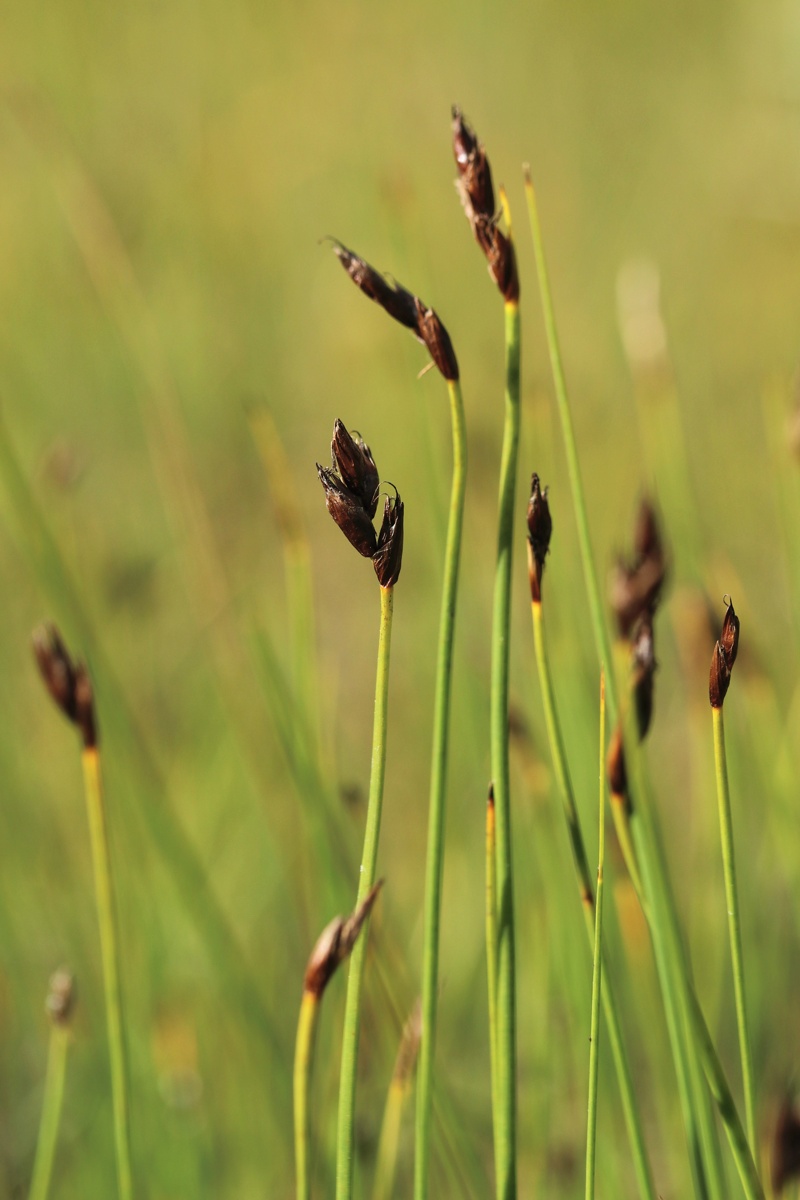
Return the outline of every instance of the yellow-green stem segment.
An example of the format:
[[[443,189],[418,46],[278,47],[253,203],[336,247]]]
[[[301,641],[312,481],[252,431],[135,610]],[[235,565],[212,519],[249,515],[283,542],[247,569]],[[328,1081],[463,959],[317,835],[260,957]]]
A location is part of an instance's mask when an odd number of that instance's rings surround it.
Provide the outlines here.
[[[310,1180],[309,1151],[310,1141],[309,1096],[311,1072],[320,998],[317,993],[304,990],[300,1010],[296,1039],[294,1067],[294,1117],[296,1184],[296,1200],[310,1200]]]
[[[444,853],[445,817],[454,634],[466,480],[466,425],[459,381],[450,381],[448,385],[450,402],[453,451],[453,468],[440,623],[435,696],[425,895],[422,989],[422,1034],[417,1080],[415,1169],[414,1200],[425,1200],[427,1194],[432,1122],[433,1082],[437,1011],[441,900]]]
[[[489,1036],[492,1112],[496,1112],[498,1102],[497,1089],[497,864],[495,803],[493,790],[490,790],[486,814],[486,910],[485,914],[486,934]],[[493,1127],[495,1142],[495,1155],[497,1158],[497,1125],[495,1120]]]
[[[731,809],[725,743],[723,709],[712,707],[715,760],[722,854],[730,940],[736,1014],[740,1049],[747,1134],[751,1152],[755,1157],[757,1150],[757,1138],[754,1081],[746,1005],[742,946]]]
[[[28,1200],[46,1200],[52,1175],[62,1108],[69,1043],[71,1036],[70,1028],[62,1024],[54,1023],[51,1029],[42,1110],[31,1184]]]
[[[359,883],[355,908],[360,906],[375,881],[385,773],[388,702],[388,689],[394,590],[390,588],[381,588],[381,604],[370,784],[365,832]],[[353,1188],[355,1099],[362,984],[366,957],[369,918],[350,956],[343,1035],[338,1121],[336,1186],[336,1200],[351,1200]]]
[[[591,877],[557,710],[544,633],[542,602],[532,602],[532,614],[535,650],[550,750],[570,838],[584,915],[589,947],[594,945],[595,905]],[[603,984],[601,995],[610,1049],[614,1063],[639,1193],[643,1200],[656,1200],[656,1193],[629,1066],[623,1040],[621,1022],[605,953],[603,948]]]
[[[119,1200],[130,1200],[133,1194],[130,1137],[129,1095],[116,917],[99,755],[96,746],[84,749],[82,757],[102,958],[112,1091],[112,1108],[117,1166]]]
[[[514,910],[513,896],[508,714],[511,571],[515,536],[514,505],[520,425],[520,320],[518,303],[505,304],[506,363],[505,420],[500,476],[498,533],[493,613],[490,704],[491,763],[496,811],[498,919],[497,942],[497,1101],[495,1114],[497,1155],[496,1182],[498,1200],[516,1200],[516,1012]]]

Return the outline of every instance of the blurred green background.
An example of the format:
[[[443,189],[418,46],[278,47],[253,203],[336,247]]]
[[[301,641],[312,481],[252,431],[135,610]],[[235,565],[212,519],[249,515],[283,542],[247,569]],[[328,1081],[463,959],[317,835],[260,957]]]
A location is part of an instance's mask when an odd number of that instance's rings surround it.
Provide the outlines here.
[[[143,1194],[152,1198],[292,1196],[290,1070],[303,967],[321,925],[353,904],[367,780],[379,602],[373,576],[328,520],[313,463],[326,460],[334,418],[360,430],[406,502],[406,560],[396,593],[387,786],[379,870],[388,880],[376,914],[359,1096],[360,1190],[369,1196],[375,1145],[400,1029],[418,991],[433,675],[449,465],[447,395],[420,348],[350,286],[321,238],[334,234],[436,306],[461,359],[471,456],[457,648],[444,916],[435,1195],[489,1195],[491,1148],[483,922],[483,822],[488,770],[489,623],[502,407],[502,311],[454,192],[449,109],[457,101],[478,130],[513,207],[522,285],[524,414],[512,662],[520,1013],[521,1195],[581,1195],[590,979],[566,838],[552,797],[526,600],[523,518],[531,470],[549,484],[555,532],[545,585],[556,684],[592,854],[595,848],[597,675],[523,203],[520,163],[529,161],[537,184],[600,574],[628,543],[637,496],[655,488],[671,545],[672,585],[659,625],[657,715],[649,752],[671,865],[704,1003],[738,1094],[738,1072],[716,817],[706,668],[729,591],[743,619],[741,663],[726,711],[763,1137],[800,1052],[797,1005],[800,500],[790,437],[800,301],[800,15],[787,0],[690,3],[377,4],[153,2],[123,7],[11,2],[0,15],[0,581],[3,597],[0,837],[0,1197],[27,1194],[48,1041],[43,1004],[49,972],[66,961],[78,975],[80,993],[54,1196],[109,1196],[114,1167],[99,954],[77,746],[36,679],[28,638],[38,620],[54,617],[96,677],[123,943],[133,1087],[134,1150]],[[625,997],[634,1059],[660,1190],[685,1195],[689,1176],[647,942],[620,868],[613,871],[616,957],[630,966]],[[317,1194],[329,1194],[344,978],[326,995],[314,1088]],[[612,1075],[602,1066],[598,1174],[604,1195],[634,1195]],[[315,645],[303,644],[302,554],[284,538],[286,509],[307,531],[313,577]],[[413,1141],[404,1128],[398,1194],[407,1194]]]

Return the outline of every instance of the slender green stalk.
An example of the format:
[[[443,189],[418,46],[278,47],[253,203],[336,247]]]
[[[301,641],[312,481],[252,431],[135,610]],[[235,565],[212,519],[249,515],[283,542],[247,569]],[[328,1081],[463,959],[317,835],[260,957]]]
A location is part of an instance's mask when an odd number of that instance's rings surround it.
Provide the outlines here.
[[[556,778],[562,798],[565,818],[567,823],[590,947],[594,944],[595,904],[588,863],[557,711],[544,634],[542,603],[533,602],[532,609],[535,649],[549,743]],[[656,1200],[656,1193],[624,1043],[615,992],[612,987],[605,951],[603,947],[603,984],[601,995],[611,1053],[614,1062],[639,1193],[646,1200]]]
[[[733,974],[736,1013],[740,1048],[747,1133],[751,1151],[755,1156],[757,1149],[754,1085],[751,1048],[746,1009],[744,972],[731,810],[725,744],[723,709],[712,706],[715,761],[719,809],[720,829]]]
[[[706,1118],[711,1116],[702,1096],[698,1098],[692,1088],[692,1065],[697,1062],[691,1026],[681,1019],[681,990],[685,981],[674,972],[681,969],[675,959],[673,939],[666,939],[665,923],[677,930],[678,922],[673,897],[666,881],[666,867],[654,827],[649,822],[645,830],[634,828],[639,825],[635,809],[629,825],[627,811],[618,804],[612,804],[612,810],[628,868],[648,919],[659,969],[659,976],[690,1146],[695,1185],[700,1196],[708,1196],[698,1124],[704,1126],[707,1156],[712,1163],[712,1179],[717,1179],[718,1173],[714,1164],[715,1131]],[[608,712],[613,722],[619,710],[611,648],[604,616],[588,530],[587,512],[546,264],[540,223],[533,184],[526,168],[525,185],[547,338],[567,461],[590,611],[598,654],[606,676]],[[639,870],[645,873],[641,858],[643,841],[652,874],[642,890]],[[662,902],[656,911],[653,904],[653,888],[657,885]],[[722,1195],[715,1186],[711,1196]]]
[[[310,1200],[309,1147],[310,1143],[309,1126],[309,1093],[311,1069],[320,1003],[320,995],[304,989],[300,1010],[296,1040],[294,1067],[294,1116],[296,1187],[297,1200]]]
[[[490,789],[486,815],[486,937],[490,1062],[493,1127],[495,1139],[495,1156],[497,1157],[498,1106],[497,1079],[498,1066],[497,1061],[497,863],[495,802],[493,789]]]
[[[116,917],[99,756],[96,746],[83,750],[82,759],[90,835],[103,968],[106,1013],[112,1088],[112,1106],[117,1165],[119,1200],[131,1200],[133,1193],[131,1162],[129,1105],[127,1060],[123,1027],[123,1016]]]
[[[617,715],[617,704],[611,647],[605,622],[589,533],[587,512],[557,330],[535,193],[529,169],[525,167],[525,187],[545,326],[558,409],[561,423],[571,489],[573,498],[580,549],[596,646],[606,680],[608,713],[612,723]]]
[[[374,883],[381,819],[386,757],[388,689],[393,603],[393,588],[381,588],[381,610],[377,665],[370,788],[356,908],[360,906]],[[354,1168],[354,1135],[356,1074],[361,1005],[361,994],[366,956],[367,940],[365,928],[352,952],[348,974],[340,1081],[337,1150],[336,1200],[351,1200]]]
[[[54,1163],[63,1099],[68,1051],[71,1034],[69,1027],[55,1022],[51,1027],[42,1111],[30,1191],[28,1200],[47,1200]]]
[[[516,1200],[516,1030],[515,951],[513,900],[508,711],[511,575],[514,537],[514,506],[520,423],[520,323],[518,303],[505,303],[506,362],[505,419],[500,477],[497,557],[494,592],[490,708],[491,759],[496,808],[498,917],[497,988],[497,1142],[496,1183],[498,1200]]]
[[[432,1122],[433,1069],[436,1032],[442,878],[443,873],[446,794],[454,632],[466,480],[466,425],[459,381],[449,381],[448,386],[450,399],[453,449],[453,471],[440,622],[435,697],[425,896],[422,990],[422,1017],[423,1029],[417,1083],[415,1168],[414,1194],[417,1200],[426,1198]]]
[[[594,1200],[595,1188],[597,1101],[599,1054],[600,1001],[603,986],[602,975],[602,949],[603,877],[605,842],[605,792],[606,788],[605,751],[605,693],[604,680],[601,672],[600,707],[599,796],[599,841],[594,945],[593,954],[593,977],[591,1009],[586,1168],[585,1200]]]

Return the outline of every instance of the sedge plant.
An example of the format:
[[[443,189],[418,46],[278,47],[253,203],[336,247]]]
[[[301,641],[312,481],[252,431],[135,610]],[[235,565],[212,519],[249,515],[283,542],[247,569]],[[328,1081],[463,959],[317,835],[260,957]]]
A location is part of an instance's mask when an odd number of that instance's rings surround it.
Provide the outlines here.
[[[734,988],[735,1007],[740,1050],[746,1125],[751,1152],[755,1156],[757,1151],[756,1108],[751,1046],[748,1027],[739,902],[736,874],[733,831],[725,742],[723,707],[738,649],[740,623],[731,600],[727,598],[728,604],[720,637],[715,645],[710,672],[709,697],[712,710],[714,746],[722,855]]]
[[[556,701],[545,635],[543,605],[543,574],[552,534],[552,517],[546,488],[542,488],[539,476],[533,473],[527,517],[528,531],[528,559],[534,644],[549,747],[570,841],[589,945],[594,955],[599,911],[599,888],[594,892]],[[604,950],[601,946],[603,982],[601,994],[610,1048],[616,1073],[639,1193],[646,1200],[656,1200],[656,1193],[637,1101],[623,1039],[621,1018]],[[602,737],[605,780],[605,680],[603,676]],[[605,809],[603,803],[601,818],[601,845]]]
[[[363,556],[371,559],[380,588],[380,617],[370,785],[356,905],[359,912],[375,882],[385,777],[388,716],[388,689],[394,590],[402,564],[404,518],[404,506],[399,493],[385,497],[382,525],[377,535],[373,523],[378,508],[380,481],[371,451],[361,437],[353,438],[340,420],[336,421],[331,446],[332,468],[317,467],[329,513],[355,549]],[[349,1200],[353,1185],[356,1078],[366,943],[365,937],[356,944],[350,959],[345,1010],[339,1101],[336,1200]]]
[[[452,424],[453,466],[437,656],[434,708],[424,919],[422,987],[422,1035],[419,1055],[416,1122],[415,1197],[426,1196],[433,1110],[433,1065],[435,1049],[441,902],[444,853],[445,816],[454,636],[466,482],[466,429],[458,363],[449,335],[434,310],[397,283],[391,282],[358,256],[338,243],[333,247],[348,275],[364,293],[409,330],[427,347],[433,364],[447,383]],[[345,1200],[344,1190],[336,1199]]]
[[[316,1034],[322,998],[332,976],[351,952],[362,928],[370,913],[382,885],[380,880],[369,891],[363,901],[349,918],[336,917],[324,929],[312,950],[305,973],[296,1040],[293,1083],[296,1186],[297,1200],[310,1200],[311,1191],[310,1168],[310,1111],[309,1096]]]
[[[54,1167],[65,1085],[68,1051],[72,1036],[72,1021],[75,999],[74,976],[62,967],[51,976],[46,1006],[51,1025],[43,1101],[29,1196],[29,1200],[47,1200]]]
[[[490,726],[491,764],[495,804],[497,875],[496,1028],[492,1037],[496,1184],[498,1200],[512,1200],[516,1196],[517,1118],[516,1070],[516,988],[509,747],[509,669],[511,581],[514,535],[514,509],[520,426],[520,340],[519,281],[507,199],[502,189],[499,195],[508,233],[499,229],[491,171],[484,147],[457,108],[453,109],[454,151],[459,172],[458,191],[473,233],[487,260],[489,273],[502,295],[505,313],[505,411],[499,487],[499,504],[491,647]],[[416,1200],[423,1200],[424,1191],[417,1189]]]
[[[92,685],[85,664],[73,662],[55,626],[48,625],[36,630],[33,636],[34,651],[43,678],[52,698],[64,714],[79,730],[82,742],[82,760],[101,948],[112,1092],[112,1105],[119,1200],[131,1200],[133,1195],[127,1055],[124,1028],[119,943],[107,822],[101,774],[97,724]]]

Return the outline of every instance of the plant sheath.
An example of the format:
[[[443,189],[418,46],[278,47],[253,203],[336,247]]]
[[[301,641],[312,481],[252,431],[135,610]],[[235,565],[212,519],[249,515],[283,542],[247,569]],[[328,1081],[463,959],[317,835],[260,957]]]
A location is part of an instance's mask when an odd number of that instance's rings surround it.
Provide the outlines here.
[[[119,1192],[120,1200],[131,1200],[133,1193],[131,1159],[128,1075],[125,1041],[116,917],[108,838],[99,754],[96,745],[83,749],[82,758],[100,936],[112,1089],[112,1106]]]
[[[419,1200],[426,1198],[432,1122],[432,1095],[437,1013],[441,902],[444,852],[445,817],[454,634],[466,480],[466,429],[460,382],[448,381],[452,424],[453,468],[437,658],[425,895],[422,991],[422,1035],[417,1081],[415,1172],[415,1198]]]
[[[747,1017],[741,931],[729,786],[725,745],[723,706],[712,707],[715,761],[722,855],[730,940],[736,1014],[741,1058],[745,1113],[748,1140],[752,1154],[756,1154],[757,1140],[752,1056]]]
[[[374,883],[380,830],[386,758],[388,687],[393,607],[393,587],[381,588],[381,607],[378,651],[370,785],[366,823],[356,907],[360,906]],[[361,996],[367,946],[366,925],[351,954],[347,983],[340,1082],[337,1147],[336,1200],[351,1200],[353,1187],[356,1072],[361,1009]]]

